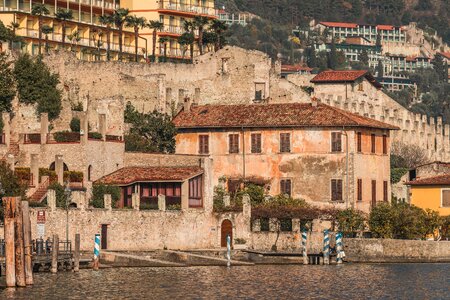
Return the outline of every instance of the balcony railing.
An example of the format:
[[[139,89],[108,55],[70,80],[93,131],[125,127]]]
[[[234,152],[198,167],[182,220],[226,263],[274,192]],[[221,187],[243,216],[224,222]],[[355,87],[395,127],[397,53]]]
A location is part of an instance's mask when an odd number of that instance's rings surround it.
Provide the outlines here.
[[[28,134],[24,134],[23,137],[23,143],[26,144],[40,144],[41,142],[41,134],[39,133],[30,133]]]
[[[185,32],[184,28],[180,26],[168,25],[164,25],[164,27],[161,32],[166,33],[178,34],[180,35],[184,33]],[[197,30],[195,30],[194,33],[197,37],[199,33],[199,31]]]
[[[167,48],[167,53],[166,53],[168,57],[183,57],[183,51],[182,49],[174,48]],[[185,52],[184,50],[184,57],[186,58],[190,58],[190,51],[188,48]],[[162,56],[164,56],[164,48],[162,47],[160,47],[159,55]],[[199,55],[199,51],[198,50],[194,50],[194,56],[198,56]]]
[[[215,16],[215,9],[213,8],[200,6],[190,5],[182,3],[175,3],[172,1],[161,1],[159,5],[159,9],[163,9],[177,11],[195,14],[201,14]]]

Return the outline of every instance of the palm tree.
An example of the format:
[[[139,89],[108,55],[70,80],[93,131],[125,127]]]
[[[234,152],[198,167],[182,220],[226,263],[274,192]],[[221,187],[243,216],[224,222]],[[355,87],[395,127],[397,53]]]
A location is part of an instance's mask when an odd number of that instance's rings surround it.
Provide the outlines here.
[[[167,43],[169,40],[169,38],[167,37],[160,37],[159,39],[159,43],[163,45],[164,53],[163,51],[164,55],[164,62],[167,62]]]
[[[215,32],[217,36],[217,40],[215,46],[215,51],[217,51],[222,48],[223,41],[221,40],[223,32],[227,30],[228,28],[227,24],[225,22],[218,20],[214,19],[216,20],[212,20],[211,29]]]
[[[101,54],[101,48],[103,44],[102,38],[103,36],[103,31],[100,29],[92,28],[91,30],[93,43],[95,48],[96,48],[95,55],[95,60],[98,61],[100,60]]]
[[[134,28],[135,38],[135,60],[137,63],[139,59],[138,56],[138,46],[139,34],[139,30],[146,26],[146,19],[143,17],[132,16],[128,16],[126,20],[126,26],[128,27],[132,27]]]
[[[106,26],[106,32],[105,32],[107,40],[107,50],[106,48],[107,61],[110,61],[110,44],[111,40],[110,39],[111,25],[113,24],[113,20],[111,15],[102,15],[99,19],[102,25]]]
[[[73,46],[74,45],[81,40],[81,38],[79,32],[80,31],[75,31],[73,32],[66,37],[71,41],[71,51]]]
[[[161,22],[152,20],[150,20],[147,26],[151,29],[153,29],[153,34],[152,39],[153,37],[152,50],[152,55],[155,62],[156,62],[156,49],[157,35],[157,31],[159,31],[163,30],[164,26],[165,25]]]
[[[49,53],[49,49],[48,36],[50,34],[54,31],[54,28],[49,26],[50,25],[43,25],[41,29],[43,34],[45,35],[45,49],[47,54]]]
[[[209,24],[209,20],[207,17],[201,16],[195,16],[194,19],[194,23],[198,29],[199,31],[198,42],[198,46],[200,53],[200,55],[203,55],[203,37],[204,27]]]
[[[68,9],[58,9],[57,13],[55,15],[56,19],[60,20],[62,29],[62,46],[63,50],[65,48],[66,28],[67,21],[73,19],[73,14],[72,10]]]
[[[37,3],[39,4],[34,4],[31,11],[31,15],[38,16],[39,38],[38,36],[39,43],[38,41],[39,48],[38,46],[39,55],[41,55],[42,34],[43,16],[51,14],[47,7],[43,4],[41,3]]]
[[[115,10],[112,16],[112,20],[114,25],[118,28],[119,32],[119,61],[121,61],[122,60],[123,48],[122,42],[123,38],[123,28],[125,24],[129,11],[128,9],[120,8],[116,10]]]
[[[185,32],[185,33],[181,36],[186,35],[182,38],[186,40],[186,42],[189,42],[190,52],[191,62],[193,62],[194,53],[195,33],[194,33],[197,27],[194,21],[185,21],[183,25]]]

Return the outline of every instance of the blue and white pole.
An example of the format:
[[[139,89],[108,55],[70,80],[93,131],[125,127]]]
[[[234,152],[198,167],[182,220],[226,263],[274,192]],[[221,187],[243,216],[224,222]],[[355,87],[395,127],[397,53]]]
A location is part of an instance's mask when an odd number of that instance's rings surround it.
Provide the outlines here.
[[[336,247],[337,255],[336,260],[337,264],[342,264],[343,262],[343,258],[345,255],[343,250],[342,237],[342,233],[340,232],[339,231],[336,235]]]
[[[302,248],[303,264],[306,265],[308,264],[307,247],[307,230],[303,230],[301,236],[302,234]]]
[[[323,256],[325,266],[330,264],[329,254],[330,256],[330,245],[329,232],[326,228],[324,231],[323,248]]]
[[[227,267],[230,267],[231,265],[231,238],[229,234],[228,234],[226,238],[227,242]]]
[[[98,270],[99,269],[99,265],[100,247],[100,234],[95,234],[95,238],[94,253],[93,268],[94,270]]]

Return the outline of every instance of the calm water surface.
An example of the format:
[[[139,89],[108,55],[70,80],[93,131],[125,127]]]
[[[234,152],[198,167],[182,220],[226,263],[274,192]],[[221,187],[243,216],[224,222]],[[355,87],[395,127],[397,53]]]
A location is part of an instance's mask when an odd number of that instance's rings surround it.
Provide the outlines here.
[[[340,266],[306,266],[296,265],[284,266],[276,265],[232,267],[228,269],[224,267],[158,268],[124,268],[104,269],[97,272],[90,270],[82,270],[78,273],[61,272],[56,275],[41,273],[35,275],[35,284],[32,288],[12,289],[4,289],[4,276],[0,281],[0,299],[450,299],[450,264],[347,264]]]

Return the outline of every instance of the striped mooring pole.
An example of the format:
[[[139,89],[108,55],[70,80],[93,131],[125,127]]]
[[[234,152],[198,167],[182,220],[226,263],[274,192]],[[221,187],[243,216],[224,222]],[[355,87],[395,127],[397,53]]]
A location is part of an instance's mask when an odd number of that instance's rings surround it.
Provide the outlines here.
[[[95,238],[94,253],[93,268],[94,270],[98,270],[99,268],[99,264],[100,246],[100,234],[95,234]]]
[[[326,228],[324,231],[323,248],[323,257],[324,261],[323,261],[325,265],[329,265],[330,263],[329,254],[330,256],[330,245],[329,232]]]
[[[227,242],[227,267],[230,267],[231,265],[231,238],[229,234],[228,234],[226,238]]]
[[[308,264],[307,247],[307,230],[303,230],[301,236],[302,234],[302,248],[303,264],[306,265]]]
[[[342,234],[343,233],[339,232],[337,233],[336,234],[336,247],[337,255],[336,260],[337,264],[342,264],[343,262],[343,256],[344,256],[342,240]]]

